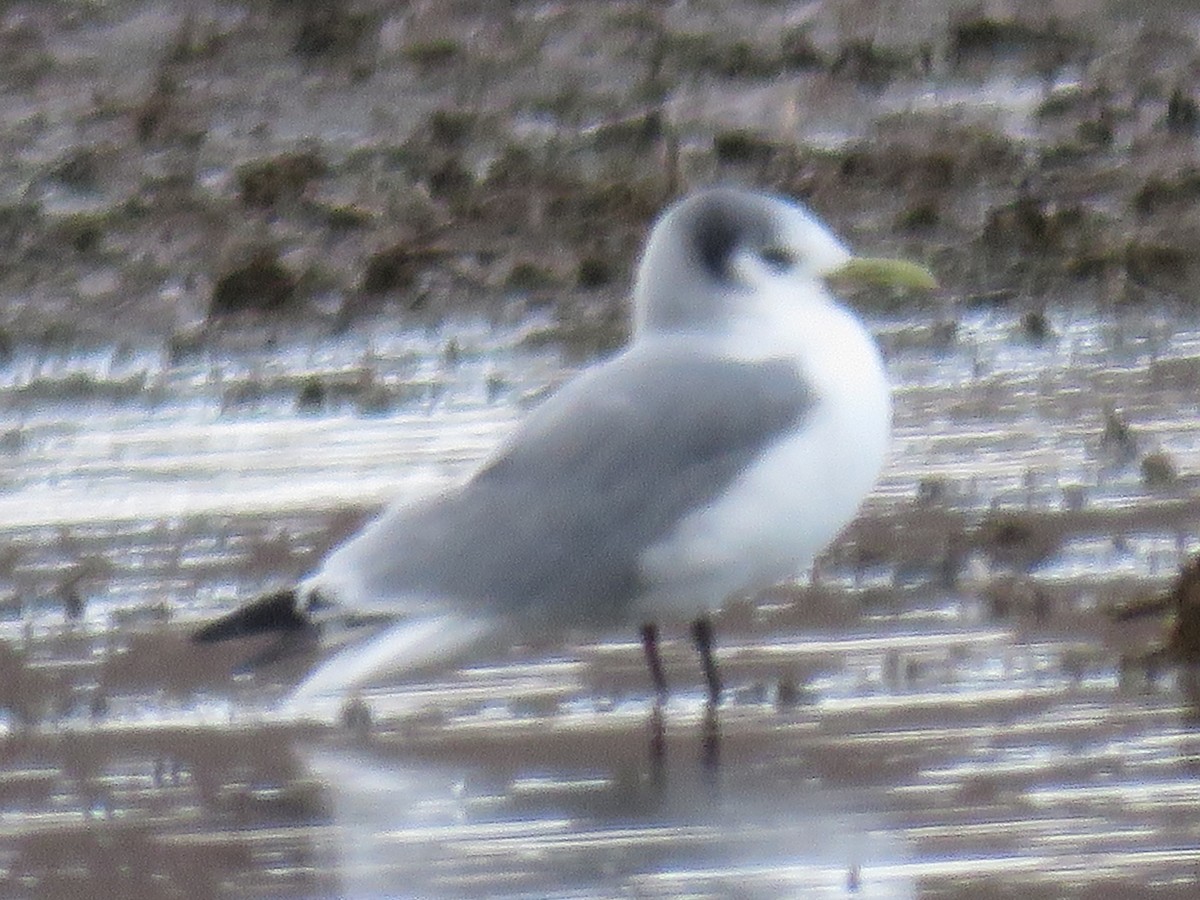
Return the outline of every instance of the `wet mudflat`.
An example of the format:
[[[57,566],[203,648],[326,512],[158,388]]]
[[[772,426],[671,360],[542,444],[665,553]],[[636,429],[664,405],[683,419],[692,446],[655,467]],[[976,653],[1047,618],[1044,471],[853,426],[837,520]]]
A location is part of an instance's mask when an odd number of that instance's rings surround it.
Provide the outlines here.
[[[465,321],[401,337],[364,327],[329,343],[169,360],[155,355],[10,363],[0,400],[16,430],[4,500],[3,737],[0,777],[0,883],[6,896],[58,897],[85,890],[115,896],[1025,896],[1192,896],[1200,863],[1200,827],[1193,813],[1200,755],[1200,692],[1186,670],[1134,661],[1170,633],[1165,619],[1114,623],[1113,609],[1163,590],[1197,545],[1195,396],[1200,370],[1200,329],[1169,318],[1063,316],[1035,341],[1009,312],[982,311],[964,318],[948,340],[935,318],[875,317],[896,383],[897,439],[888,470],[862,517],[805,578],[760,597],[730,601],[717,619],[728,698],[711,717],[682,622],[665,628],[673,699],[657,714],[634,633],[552,635],[413,682],[370,689],[360,697],[371,716],[304,724],[279,720],[269,707],[295,672],[231,678],[230,670],[254,648],[204,649],[187,644],[188,627],[296,573],[387,497],[418,493],[463,475],[566,368],[554,352],[528,350],[522,332]],[[316,408],[296,408],[307,378],[352,383],[364,367],[390,400],[383,412],[364,412],[350,393]],[[92,387],[59,403],[27,404],[33,384],[83,383]],[[651,752],[659,714],[665,752]],[[131,379],[154,389],[122,395]]]

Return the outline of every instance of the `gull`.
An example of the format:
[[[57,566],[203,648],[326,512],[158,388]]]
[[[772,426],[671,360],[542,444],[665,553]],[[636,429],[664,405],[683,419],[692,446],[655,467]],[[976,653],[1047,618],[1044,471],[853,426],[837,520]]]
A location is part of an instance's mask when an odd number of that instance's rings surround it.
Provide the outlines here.
[[[263,597],[203,627],[192,636],[202,643],[278,630],[284,639],[263,658],[286,655],[288,646],[360,621],[374,624],[367,637],[347,642],[308,672],[287,701],[294,710],[317,696],[341,695],[383,674],[410,671],[463,654],[489,636],[625,624],[637,627],[658,698],[668,690],[659,654],[657,622],[664,617],[690,620],[712,706],[721,693],[710,614],[727,598],[796,577],[853,517],[882,469],[890,437],[892,396],[878,347],[860,319],[833,295],[831,286],[865,281],[924,291],[936,286],[928,270],[903,260],[857,257],[816,217],[788,197],[720,186],[695,193],[669,206],[652,229],[634,280],[632,340],[619,354],[589,367],[535,409],[465,482],[430,496],[393,505],[336,549],[300,584]]]

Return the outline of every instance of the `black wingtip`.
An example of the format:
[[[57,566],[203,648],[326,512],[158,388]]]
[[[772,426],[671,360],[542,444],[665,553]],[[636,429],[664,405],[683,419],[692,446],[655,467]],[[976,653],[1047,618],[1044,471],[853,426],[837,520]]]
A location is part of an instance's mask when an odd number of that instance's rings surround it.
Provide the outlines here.
[[[297,609],[298,595],[294,588],[289,588],[265,595],[193,632],[191,640],[198,643],[211,643],[269,632],[290,631],[306,628],[310,625],[308,618]]]

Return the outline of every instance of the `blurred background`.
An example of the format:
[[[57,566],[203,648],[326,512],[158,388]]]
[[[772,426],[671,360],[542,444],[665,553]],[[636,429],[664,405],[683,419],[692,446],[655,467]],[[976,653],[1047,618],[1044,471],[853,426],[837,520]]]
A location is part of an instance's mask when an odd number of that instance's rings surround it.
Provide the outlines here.
[[[1200,872],[1196,658],[1200,608],[1188,562],[1199,543],[1200,11],[1172,0],[790,0],[322,2],[298,0],[0,0],[0,893],[11,897],[241,897],[1195,897]],[[629,280],[653,216],[680,193],[721,181],[777,190],[804,201],[860,253],[900,255],[929,265],[943,285],[932,298],[868,291],[849,298],[880,339],[897,392],[893,457],[862,515],[810,572],[761,596],[732,598],[716,618],[728,698],[713,722],[682,623],[663,623],[675,695],[662,712],[666,752],[654,753],[655,712],[635,633],[555,635],[419,681],[373,688],[324,725],[281,722],[270,707],[298,674],[284,665],[250,677],[233,673],[259,647],[193,648],[188,630],[257,593],[289,583],[386,502],[461,479],[553,387],[627,338]]]

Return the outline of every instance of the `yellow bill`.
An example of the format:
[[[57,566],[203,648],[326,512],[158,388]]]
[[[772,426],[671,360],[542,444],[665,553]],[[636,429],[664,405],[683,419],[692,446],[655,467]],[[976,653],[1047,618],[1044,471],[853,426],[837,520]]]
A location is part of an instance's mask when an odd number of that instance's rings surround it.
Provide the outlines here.
[[[937,280],[928,269],[918,264],[903,259],[872,257],[855,257],[825,275],[826,280],[834,285],[879,285],[919,291],[933,291],[939,286]]]

